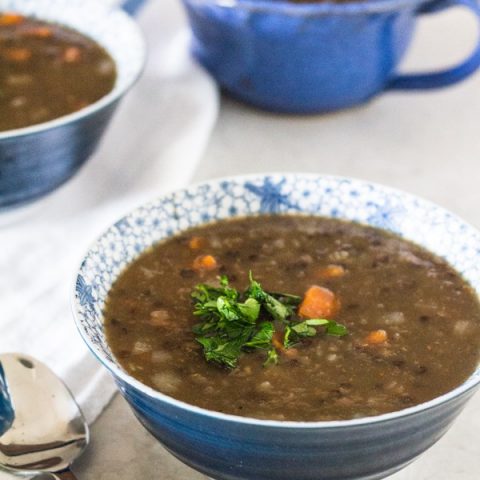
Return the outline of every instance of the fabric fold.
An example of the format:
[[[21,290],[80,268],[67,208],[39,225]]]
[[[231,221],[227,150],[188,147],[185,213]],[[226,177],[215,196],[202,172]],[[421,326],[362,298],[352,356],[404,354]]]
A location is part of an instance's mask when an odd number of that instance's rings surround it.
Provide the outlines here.
[[[214,82],[191,58],[188,51],[189,31],[180,3],[174,0],[150,1],[142,8],[138,21],[146,35],[149,48],[149,58],[144,75],[121,105],[98,151],[73,180],[49,197],[22,211],[8,213],[10,224],[0,228],[0,352],[17,351],[32,355],[48,364],[67,384],[79,402],[89,422],[93,422],[111,398],[115,388],[108,374],[92,356],[76,331],[70,307],[75,271],[89,244],[116,218],[147,199],[189,183],[201,159],[217,117],[218,109],[218,93]]]

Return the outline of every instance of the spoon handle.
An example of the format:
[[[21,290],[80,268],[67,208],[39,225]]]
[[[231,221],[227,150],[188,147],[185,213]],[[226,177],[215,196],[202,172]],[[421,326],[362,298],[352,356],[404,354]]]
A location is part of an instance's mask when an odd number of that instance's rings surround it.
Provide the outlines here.
[[[31,480],[77,480],[77,478],[70,469],[61,472],[53,473],[42,473],[34,476]]]
[[[77,478],[70,469],[59,472],[58,472],[55,474],[59,480],[77,480]]]

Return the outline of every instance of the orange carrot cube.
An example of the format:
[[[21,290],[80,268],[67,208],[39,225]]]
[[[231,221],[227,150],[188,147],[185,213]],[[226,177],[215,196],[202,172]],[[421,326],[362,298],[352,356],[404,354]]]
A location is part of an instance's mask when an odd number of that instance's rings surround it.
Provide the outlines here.
[[[193,263],[192,268],[197,271],[209,271],[213,270],[217,268],[217,262],[215,258],[211,255],[201,255],[197,257],[196,257]]]
[[[51,28],[44,26],[37,26],[39,27],[32,28],[25,32],[25,35],[32,37],[43,38],[50,38],[53,36],[53,32]]]
[[[31,50],[27,48],[16,47],[14,48],[9,48],[2,52],[1,52],[8,60],[16,62],[23,62],[27,61],[31,58],[32,54]]]
[[[76,63],[76,62],[80,61],[82,54],[81,50],[77,47],[72,46],[65,49],[63,56],[64,61],[68,63]]]
[[[25,17],[19,14],[11,12],[5,12],[7,13],[0,14],[0,26],[12,26],[22,24],[25,19]]]
[[[382,329],[381,329],[370,332],[365,339],[365,343],[369,345],[379,345],[385,343],[388,339],[388,335],[386,331]]]
[[[298,312],[301,317],[308,318],[332,318],[338,310],[339,303],[334,293],[326,288],[315,285],[313,285],[305,293],[302,303],[300,304]]]
[[[190,249],[195,250],[201,249],[202,248],[206,245],[206,241],[205,238],[196,236],[195,236],[191,238],[188,244]]]
[[[337,265],[332,264],[322,268],[318,271],[318,276],[322,279],[326,279],[339,278],[345,275],[345,270],[343,266]]]

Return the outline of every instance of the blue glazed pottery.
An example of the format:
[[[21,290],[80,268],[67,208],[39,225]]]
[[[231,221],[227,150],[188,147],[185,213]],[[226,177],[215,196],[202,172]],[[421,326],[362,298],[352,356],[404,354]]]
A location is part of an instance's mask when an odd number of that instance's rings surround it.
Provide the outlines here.
[[[0,436],[9,429],[15,419],[15,415],[11,401],[8,391],[7,384],[3,368],[0,363]]]
[[[127,12],[131,14],[135,14],[144,4],[147,0],[126,0],[121,3],[123,9]]]
[[[109,348],[104,333],[102,312],[108,291],[121,271],[151,245],[187,228],[220,219],[264,213],[303,213],[352,220],[400,234],[446,259],[480,292],[480,233],[446,210],[406,193],[360,180],[307,174],[274,174],[220,179],[174,192],[135,210],[111,226],[94,244],[83,259],[76,280],[74,299],[74,315],[80,334],[98,360],[110,371],[138,419],[171,453],[190,466],[217,480],[378,480],[402,468],[437,441],[447,430],[480,383],[480,368],[463,384],[447,394],[426,403],[389,414],[345,421],[315,422],[269,421],[223,414],[189,405],[149,388],[133,378],[118,365]]]
[[[121,10],[108,8],[100,2],[93,0],[64,2],[66,0],[0,0],[0,11],[12,11],[65,25],[75,29],[94,39],[108,51],[115,61],[117,68],[117,81],[112,91],[95,103],[75,113],[47,122],[19,129],[0,132],[0,211],[32,201],[52,191],[72,177],[95,150],[119,101],[139,77],[145,61],[146,50],[142,34],[127,14]]]
[[[227,92],[239,99],[256,106],[273,111],[297,113],[325,112],[353,106],[364,102],[381,92],[390,89],[427,89],[447,86],[462,80],[476,70],[480,64],[480,44],[469,59],[456,68],[436,73],[416,75],[396,75],[397,67],[409,45],[418,15],[439,10],[455,5],[467,6],[478,18],[480,10],[475,0],[436,0],[428,2],[420,0],[359,0],[349,3],[290,3],[284,0],[184,0],[193,33],[192,52]]]

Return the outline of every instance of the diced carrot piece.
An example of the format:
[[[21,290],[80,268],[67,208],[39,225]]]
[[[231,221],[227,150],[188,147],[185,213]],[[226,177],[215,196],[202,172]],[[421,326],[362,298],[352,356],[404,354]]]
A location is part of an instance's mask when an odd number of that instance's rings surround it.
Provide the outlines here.
[[[217,266],[217,262],[215,258],[211,255],[201,255],[197,257],[196,257],[193,263],[192,268],[197,271],[208,271],[213,270],[218,267]]]
[[[25,19],[25,17],[19,14],[15,13],[11,13],[7,12],[7,13],[0,14],[0,26],[12,26],[21,24]]]
[[[382,329],[381,329],[370,332],[365,339],[365,343],[369,345],[378,345],[384,343],[388,340],[388,335],[386,331]]]
[[[338,309],[339,303],[334,293],[326,288],[315,285],[313,285],[305,293],[302,303],[300,304],[298,312],[301,317],[308,318],[332,318]]]
[[[44,26],[37,26],[39,27],[32,28],[23,33],[27,36],[41,38],[50,38],[53,36],[53,32],[51,28]]]
[[[190,239],[190,240],[188,244],[190,249],[195,250],[197,250],[203,248],[206,244],[206,239],[202,237],[195,236]]]
[[[65,49],[63,56],[64,61],[68,63],[75,63],[79,61],[80,61],[82,54],[81,49],[77,47],[72,46]]]
[[[2,52],[3,56],[9,60],[17,62],[23,62],[27,61],[31,58],[32,54],[31,50],[27,48],[23,48],[19,47],[17,48],[9,48]]]
[[[345,270],[343,266],[337,265],[332,264],[322,268],[318,271],[318,277],[322,279],[326,279],[337,278],[341,277],[345,274]]]
[[[281,351],[285,357],[286,357],[289,359],[293,359],[298,357],[299,353],[298,349],[294,348],[287,348],[289,349],[285,349],[281,350]]]

